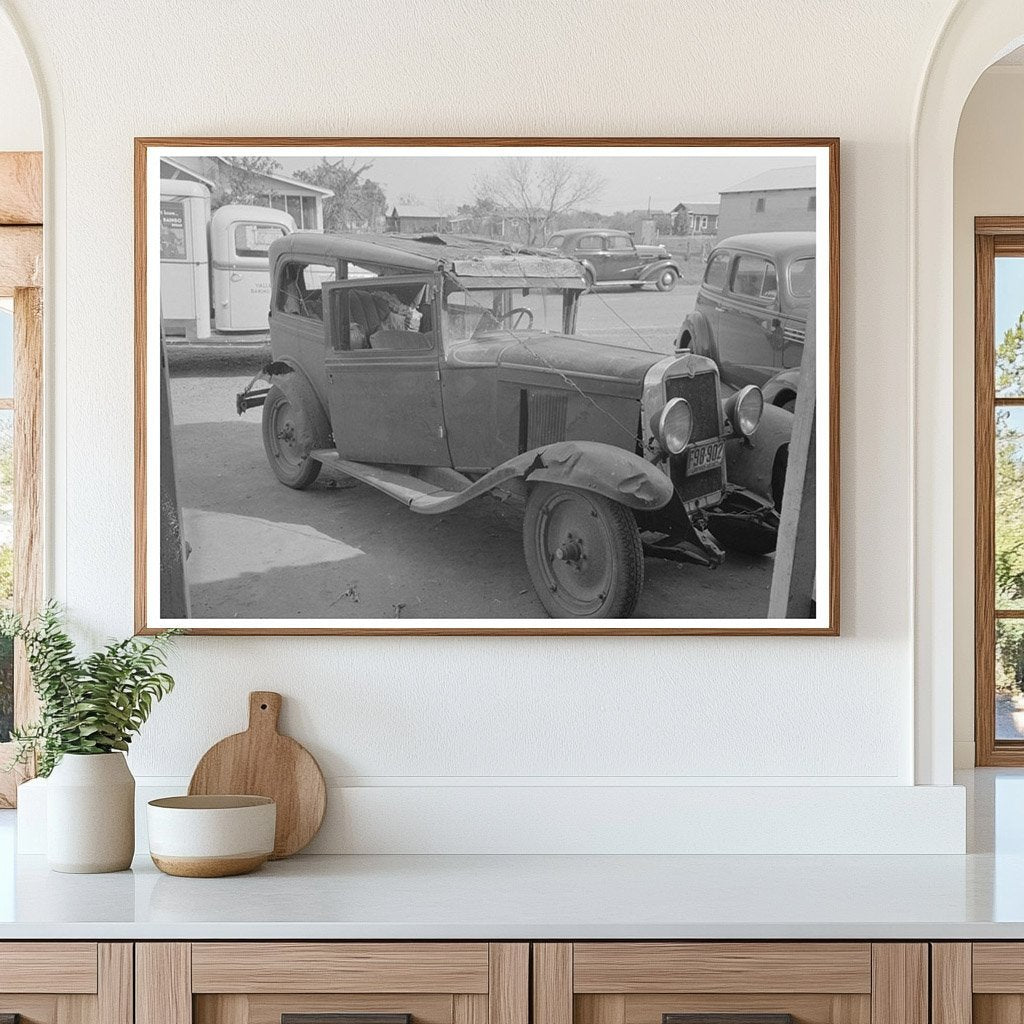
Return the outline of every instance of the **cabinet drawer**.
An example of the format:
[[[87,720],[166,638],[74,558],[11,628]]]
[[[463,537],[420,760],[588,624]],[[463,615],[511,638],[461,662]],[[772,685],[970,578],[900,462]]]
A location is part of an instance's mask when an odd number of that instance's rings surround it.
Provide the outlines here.
[[[907,1024],[926,1024],[928,1001],[928,951],[924,943],[880,944],[849,942],[591,942],[583,943],[539,943],[534,946],[533,976],[534,1024]]]
[[[137,1024],[529,1024],[529,946],[524,943],[442,942],[249,942],[143,943],[136,947]]]

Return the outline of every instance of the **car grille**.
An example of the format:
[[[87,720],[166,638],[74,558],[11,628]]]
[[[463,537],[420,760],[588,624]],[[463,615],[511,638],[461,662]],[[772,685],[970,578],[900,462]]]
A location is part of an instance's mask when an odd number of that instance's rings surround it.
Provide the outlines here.
[[[694,423],[691,444],[722,436],[721,417],[716,374],[709,371],[690,377],[673,377],[666,380],[666,399],[683,398],[689,403],[694,417]],[[678,495],[683,502],[689,502],[721,491],[725,485],[725,465],[689,476],[685,474],[687,454],[685,453],[670,460],[670,474]]]

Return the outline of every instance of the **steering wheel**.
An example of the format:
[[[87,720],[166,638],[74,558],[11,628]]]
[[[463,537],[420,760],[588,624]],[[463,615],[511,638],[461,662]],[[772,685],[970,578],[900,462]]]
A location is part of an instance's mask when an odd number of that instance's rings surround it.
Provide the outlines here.
[[[496,319],[499,323],[505,320],[510,320],[514,317],[518,316],[514,323],[510,323],[510,329],[515,330],[520,327],[523,317],[528,317],[527,330],[532,329],[534,318],[533,311],[526,307],[513,307],[513,308],[497,316]]]

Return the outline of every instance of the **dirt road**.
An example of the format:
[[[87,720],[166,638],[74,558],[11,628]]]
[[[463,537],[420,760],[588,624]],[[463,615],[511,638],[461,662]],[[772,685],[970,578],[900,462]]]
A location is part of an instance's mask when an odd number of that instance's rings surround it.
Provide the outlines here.
[[[229,360],[217,360],[202,368],[179,365],[171,386],[178,485],[190,554],[187,565],[193,616],[235,618],[505,618],[544,617],[522,559],[521,509],[486,496],[443,517],[412,514],[392,499],[361,483],[320,480],[307,491],[293,491],[277,482],[263,453],[259,408],[237,418],[233,399],[251,374],[241,364],[232,370]],[[649,558],[638,617],[762,617],[766,612],[772,560],[734,555],[716,571]],[[669,353],[682,316],[692,307],[695,288],[681,285],[672,293],[622,291],[584,297],[578,332],[589,336],[615,338],[634,347]]]

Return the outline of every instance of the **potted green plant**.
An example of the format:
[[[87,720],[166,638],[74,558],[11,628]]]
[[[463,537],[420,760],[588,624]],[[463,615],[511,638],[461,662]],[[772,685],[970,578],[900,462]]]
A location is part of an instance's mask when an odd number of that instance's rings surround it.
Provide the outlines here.
[[[0,614],[0,634],[22,641],[41,710],[37,721],[11,733],[18,750],[14,765],[35,757],[38,776],[47,777],[47,859],[52,870],[75,873],[116,871],[129,868],[134,852],[134,779],[123,756],[133,736],[148,718],[154,704],[173,689],[173,678],[162,670],[173,631],[147,638],[135,637],[113,642],[84,657],[78,657],[57,605],[50,602],[38,617],[26,623],[11,611]]]

